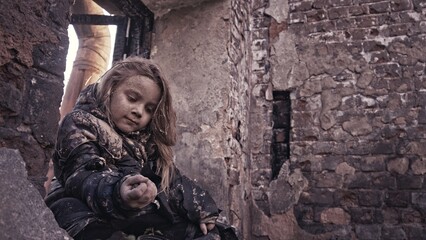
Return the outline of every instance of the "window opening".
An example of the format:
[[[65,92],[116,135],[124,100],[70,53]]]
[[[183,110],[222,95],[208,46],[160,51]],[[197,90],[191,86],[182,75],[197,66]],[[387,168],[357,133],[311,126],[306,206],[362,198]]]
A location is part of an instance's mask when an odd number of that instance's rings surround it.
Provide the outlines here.
[[[286,91],[273,91],[273,131],[272,154],[272,159],[271,163],[272,173],[272,179],[276,179],[282,166],[284,162],[290,158],[290,141],[291,119],[291,107],[290,92]]]

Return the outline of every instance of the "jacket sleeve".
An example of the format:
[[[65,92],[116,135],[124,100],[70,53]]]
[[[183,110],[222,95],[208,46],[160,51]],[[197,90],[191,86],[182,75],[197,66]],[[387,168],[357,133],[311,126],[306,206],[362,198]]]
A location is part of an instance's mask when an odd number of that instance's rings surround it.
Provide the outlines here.
[[[204,190],[193,181],[176,170],[176,175],[173,180],[169,192],[169,201],[171,205],[171,208],[180,213],[180,215],[185,215],[191,222],[198,223],[215,223],[217,218],[219,215],[219,210],[215,202],[208,192]]]
[[[90,124],[83,126],[76,126],[75,121],[71,118],[65,118],[61,126],[58,134],[57,147],[54,156],[55,175],[64,187],[66,196],[78,198],[87,204],[92,211],[107,218],[115,218],[122,219],[137,214],[138,210],[123,209],[119,192],[124,175],[130,174],[118,170],[107,167],[106,161],[102,156],[100,151],[104,150],[97,144],[95,132]]]

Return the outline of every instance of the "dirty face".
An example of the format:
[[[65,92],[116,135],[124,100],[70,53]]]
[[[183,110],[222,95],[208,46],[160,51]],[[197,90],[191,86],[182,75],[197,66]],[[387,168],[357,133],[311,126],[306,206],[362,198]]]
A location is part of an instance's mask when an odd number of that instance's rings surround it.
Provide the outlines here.
[[[128,133],[144,129],[150,122],[161,97],[161,91],[158,85],[150,78],[143,76],[133,76],[123,81],[114,91],[111,96],[110,105],[111,119],[118,128],[123,132]]]

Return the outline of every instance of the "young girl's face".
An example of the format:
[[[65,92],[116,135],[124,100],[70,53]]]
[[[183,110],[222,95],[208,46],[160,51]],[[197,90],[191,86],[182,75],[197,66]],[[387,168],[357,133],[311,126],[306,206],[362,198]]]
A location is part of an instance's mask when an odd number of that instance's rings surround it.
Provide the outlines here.
[[[123,132],[128,133],[140,130],[146,127],[151,120],[161,97],[161,91],[158,85],[150,78],[143,76],[135,76],[127,79],[120,83],[111,96],[110,108],[112,121]]]

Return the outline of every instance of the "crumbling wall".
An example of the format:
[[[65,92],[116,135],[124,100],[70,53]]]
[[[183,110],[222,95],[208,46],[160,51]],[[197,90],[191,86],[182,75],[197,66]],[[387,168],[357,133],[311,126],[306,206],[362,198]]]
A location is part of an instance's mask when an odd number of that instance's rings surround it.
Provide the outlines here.
[[[250,151],[255,152],[257,144],[266,151],[272,144],[258,136],[275,136],[268,123],[273,109],[267,101],[273,101],[267,84],[272,84],[272,90],[290,91],[291,100],[291,123],[290,158],[283,165],[277,179],[272,179],[266,164],[271,157],[264,153],[260,159],[251,157],[253,198],[252,221],[259,223],[252,231],[254,239],[311,239],[423,239],[426,230],[424,220],[426,212],[425,205],[424,181],[426,153],[425,126],[425,18],[424,14],[426,5],[421,1],[400,0],[396,1],[330,0],[302,1],[252,1],[250,18],[257,21],[251,21],[251,32],[255,30],[258,22],[263,21],[269,34],[262,43],[266,51],[259,52],[256,47],[251,49],[253,66],[260,62],[266,66],[262,79],[265,84],[261,92],[264,96],[258,94],[252,80],[251,97],[249,130],[257,133],[250,135],[252,140]],[[278,219],[286,219],[281,230],[276,230]],[[258,121],[267,121],[259,127]],[[258,102],[265,103],[260,107],[256,107]]]
[[[228,1],[209,1],[171,10],[155,19],[151,53],[151,58],[159,62],[163,70],[170,80],[174,106],[177,112],[178,142],[175,148],[176,161],[177,167],[190,177],[197,180],[199,184],[209,191],[225,214],[228,215],[228,204],[229,186],[227,178],[227,143],[224,139],[228,131],[225,127],[226,113],[228,106],[228,95],[230,86],[229,65],[227,53],[229,9],[230,5]]]
[[[31,1],[13,1],[1,0],[2,12],[0,16],[0,140],[0,146],[19,150],[25,162],[28,173],[28,177],[43,195],[43,184],[54,144],[59,117],[59,107],[63,90],[63,73],[65,69],[65,65],[68,44],[67,29],[69,21],[69,11],[70,1],[47,1],[43,0]]]

